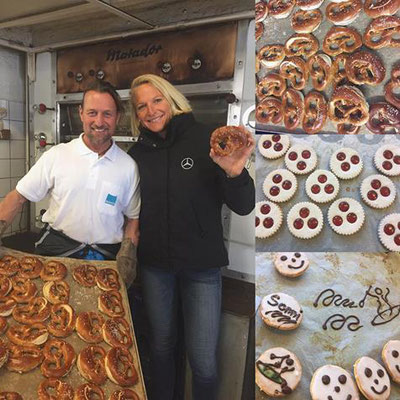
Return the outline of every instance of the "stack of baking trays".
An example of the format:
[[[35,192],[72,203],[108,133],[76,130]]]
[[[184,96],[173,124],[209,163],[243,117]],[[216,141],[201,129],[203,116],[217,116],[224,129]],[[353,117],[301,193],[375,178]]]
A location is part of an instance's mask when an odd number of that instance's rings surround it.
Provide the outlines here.
[[[29,400],[55,399],[60,400],[77,399],[147,399],[126,290],[113,261],[99,262],[61,258],[34,257],[28,254],[10,250],[0,261],[0,399],[20,399]],[[7,397],[6,392],[15,392],[14,397]]]
[[[339,0],[332,1],[316,0],[270,0],[256,3],[256,32],[257,106],[256,111],[257,129],[270,132],[317,133],[400,133],[400,21],[400,0],[357,0],[353,1]]]

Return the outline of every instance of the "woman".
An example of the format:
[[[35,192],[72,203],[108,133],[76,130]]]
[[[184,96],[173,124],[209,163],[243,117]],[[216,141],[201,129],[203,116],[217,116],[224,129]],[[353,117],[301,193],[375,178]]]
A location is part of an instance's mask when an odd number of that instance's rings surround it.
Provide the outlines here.
[[[138,260],[140,265],[144,300],[151,330],[151,361],[152,387],[151,400],[169,400],[173,398],[175,376],[174,351],[176,343],[178,298],[182,305],[186,348],[193,375],[193,398],[211,400],[217,397],[217,369],[216,354],[220,320],[221,298],[221,276],[220,267],[228,265],[227,251],[224,246],[221,218],[221,207],[224,202],[234,211],[242,216],[250,213],[254,206],[254,183],[244,167],[254,147],[254,141],[249,133],[247,146],[226,157],[217,157],[210,148],[210,132],[194,120],[188,100],[168,82],[162,78],[148,74],[136,78],[131,84],[132,118],[132,132],[140,137],[129,153],[138,164],[141,180],[142,207],[139,218],[140,237],[138,251]]]

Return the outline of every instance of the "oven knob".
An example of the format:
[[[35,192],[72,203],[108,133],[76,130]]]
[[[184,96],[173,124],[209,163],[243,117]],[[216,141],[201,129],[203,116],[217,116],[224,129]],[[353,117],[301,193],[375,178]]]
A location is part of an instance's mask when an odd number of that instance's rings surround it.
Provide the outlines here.
[[[197,70],[201,68],[202,64],[202,63],[201,59],[197,57],[198,58],[189,58],[188,63],[190,67],[194,70]]]
[[[79,72],[78,72],[75,77],[76,81],[78,82],[82,82],[83,78],[83,74]]]
[[[163,64],[162,62],[161,68],[162,72],[166,74],[170,72],[172,69],[172,65],[168,62],[164,62]]]
[[[97,79],[102,80],[103,80],[105,76],[105,72],[101,70],[99,70],[96,75]]]

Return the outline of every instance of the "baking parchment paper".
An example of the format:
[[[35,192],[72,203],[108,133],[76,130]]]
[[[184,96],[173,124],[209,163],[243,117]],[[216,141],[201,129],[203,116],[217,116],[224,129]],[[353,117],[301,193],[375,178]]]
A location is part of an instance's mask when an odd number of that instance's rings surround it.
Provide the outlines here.
[[[72,272],[75,267],[82,264],[89,264],[94,265],[98,268],[111,268],[116,269],[116,261],[94,261],[57,257],[47,257],[37,256],[45,263],[51,260],[62,262],[66,266],[68,271],[65,280],[70,286],[70,296],[69,303],[74,309],[77,316],[80,312],[87,311],[95,311],[102,315],[106,321],[109,317],[98,311],[97,300],[102,291],[96,286],[92,288],[87,288],[80,285],[72,278]],[[5,365],[0,370],[0,391],[15,391],[23,395],[24,400],[37,400],[37,389],[39,385],[45,378],[41,373],[40,366],[29,372],[21,374],[8,371]],[[125,286],[122,283],[119,291],[122,296],[125,313],[124,317],[130,325],[133,338],[133,345],[130,349],[139,378],[137,383],[134,386],[128,387],[136,392],[141,400],[147,399],[136,340],[130,311],[128,298]],[[75,363],[67,376],[59,379],[70,384],[75,389],[80,385],[87,382],[80,374]],[[72,345],[77,357],[81,350],[90,345],[78,337],[75,330],[74,333],[66,338],[61,338]],[[101,386],[105,394],[106,400],[116,390],[122,388],[116,385],[108,377],[105,384]],[[7,254],[20,258],[29,254],[5,248]],[[38,289],[38,296],[42,295],[43,281],[39,278],[33,280]],[[96,345],[102,346],[107,352],[111,347],[103,341]],[[17,324],[11,316],[7,317],[7,321],[9,326]],[[0,338],[6,342],[8,342],[5,332]],[[49,339],[54,337],[50,334]]]
[[[382,60],[386,68],[386,73],[385,78],[381,84],[375,86],[365,85],[357,86],[364,94],[369,104],[384,101],[384,86],[390,79],[390,75],[393,64],[400,59],[400,54],[399,49],[387,47],[382,49],[374,50],[363,45],[359,50],[364,50],[378,55]],[[291,16],[299,7],[295,7],[290,16],[283,19],[276,19],[269,15],[264,21],[264,34],[256,43],[256,48],[257,52],[264,46],[268,44],[280,44],[284,45],[289,38],[296,33],[291,26]],[[330,1],[326,1],[319,7],[323,14],[323,20],[319,28],[312,33],[319,41],[319,52],[323,52],[322,45],[326,34],[333,25],[325,16],[325,10]],[[362,37],[366,28],[372,19],[362,10],[357,19],[347,26],[357,30]],[[283,123],[278,125],[268,124],[262,124],[257,122],[256,126],[258,130],[270,132],[288,132]],[[270,72],[279,72],[279,67],[275,69],[266,69],[262,67],[257,74],[257,83]],[[328,119],[326,125],[321,133],[337,133],[336,126]],[[333,90],[331,84],[323,92],[327,101],[329,101]],[[305,88],[302,92],[305,95],[313,89],[310,77]],[[370,133],[364,124],[361,128],[359,133]],[[304,133],[301,127],[289,132],[293,133]],[[400,10],[395,15],[400,17]]]
[[[326,364],[336,364],[353,374],[352,368],[355,361],[362,356],[370,356],[382,364],[381,351],[386,342],[393,339],[400,340],[400,253],[306,253],[310,260],[310,268],[300,277],[292,279],[280,275],[272,264],[273,253],[256,253],[256,359],[268,348],[283,347],[295,353],[301,362],[303,373],[301,381],[296,390],[287,398],[291,400],[302,400],[311,399],[309,387],[314,370]],[[257,309],[263,297],[273,292],[283,292],[295,297],[302,307],[304,312],[301,324],[296,330],[284,332],[267,327],[263,322]],[[370,293],[375,294],[375,289],[390,290],[387,299],[393,308],[392,321],[378,326],[372,326],[371,321],[376,317],[378,310],[378,299],[368,295],[363,308],[348,308],[333,305],[323,306],[320,299],[316,308],[313,303],[324,289],[333,289],[336,293],[357,303],[362,300],[370,286]],[[354,315],[359,317],[361,328],[353,332],[344,327],[339,330],[333,330],[329,325],[325,331],[322,326],[328,317],[337,313],[347,316]],[[400,400],[400,386],[392,382],[390,400]],[[256,387],[256,400],[263,400],[269,398]]]
[[[362,180],[371,174],[381,174],[374,166],[373,158],[376,151],[379,147],[388,144],[400,146],[400,135],[336,135],[328,134],[326,135],[290,135],[291,144],[303,144],[312,146],[317,153],[318,161],[316,169],[329,169],[329,160],[333,152],[342,147],[348,147],[353,148],[359,152],[363,161],[363,170],[359,176],[350,180],[343,180],[339,179],[340,187],[339,193],[335,200],[342,197],[349,197],[354,198],[362,204],[366,216],[364,224],[358,232],[349,236],[340,235],[333,231],[329,225],[326,215],[331,202],[323,204],[317,203],[324,215],[324,227],[319,235],[311,239],[298,239],[289,232],[286,221],[286,216],[292,206],[300,201],[312,201],[305,192],[305,182],[309,174],[303,175],[296,175],[298,183],[298,188],[293,198],[285,203],[280,203],[284,216],[284,220],[278,232],[269,238],[256,240],[256,251],[367,251],[374,252],[386,250],[380,242],[377,233],[380,220],[386,215],[400,211],[399,195],[400,191],[400,177],[391,177],[397,189],[397,196],[394,202],[390,207],[380,210],[371,208],[362,201],[359,190]],[[256,149],[256,201],[266,200],[262,187],[265,178],[269,172],[278,168],[285,168],[284,157],[274,160],[267,160]],[[259,134],[255,139],[259,140]]]

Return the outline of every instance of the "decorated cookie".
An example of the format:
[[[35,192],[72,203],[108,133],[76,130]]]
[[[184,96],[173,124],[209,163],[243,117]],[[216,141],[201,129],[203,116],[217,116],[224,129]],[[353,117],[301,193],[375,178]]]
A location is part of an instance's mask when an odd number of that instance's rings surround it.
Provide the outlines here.
[[[261,135],[258,141],[258,147],[259,151],[265,158],[270,159],[276,159],[283,156],[289,148],[290,144],[290,140],[289,135],[269,134]]]
[[[295,145],[290,148],[286,154],[285,159],[285,163],[287,168],[291,171],[296,174],[306,174],[314,170],[317,164],[317,156],[315,151],[312,147],[304,145]]]
[[[373,208],[382,209],[388,207],[392,204],[396,197],[396,188],[393,182],[387,177],[379,174],[375,174],[368,177],[364,179],[362,183],[360,188],[361,196],[364,202],[368,205]]]
[[[256,361],[255,375],[256,383],[261,391],[272,397],[283,397],[292,393],[298,385],[301,379],[302,373],[302,368],[300,362],[294,353],[280,347],[276,347],[265,351]]]
[[[263,201],[256,203],[255,210],[255,227],[256,227],[255,231],[256,237],[261,238],[266,238],[275,234],[281,225],[283,220],[283,217],[281,209],[278,205],[268,201]]]
[[[382,244],[390,251],[400,251],[400,213],[394,213],[384,217],[381,221],[379,225],[378,231],[378,235]]]
[[[334,365],[326,365],[319,368],[314,372],[310,386],[310,391],[312,400],[359,400],[359,393],[356,385],[350,373],[338,366]]]
[[[288,252],[284,253],[276,253],[274,260],[274,265],[278,272],[283,275],[289,277],[296,277],[302,275],[306,271],[309,266],[309,260],[305,253],[295,252]]]
[[[400,146],[390,145],[384,145],[379,148],[376,152],[374,158],[374,162],[377,169],[385,175],[390,176],[400,176]]]
[[[365,218],[365,214],[362,206],[359,202],[354,199],[350,198],[340,198],[335,201],[330,207],[328,211],[328,220],[331,227],[336,233],[344,235],[350,235],[355,233],[360,230],[364,222]]]
[[[331,172],[326,170],[319,169],[315,171],[307,178],[305,186],[306,192],[310,199],[318,203],[325,203],[333,200],[338,194],[340,185],[338,180],[335,175]]]
[[[382,352],[382,359],[386,368],[392,379],[395,383],[400,383],[400,340],[391,340],[384,345]]]
[[[338,178],[343,179],[350,179],[354,178],[360,174],[363,167],[363,163],[361,158],[359,154],[356,150],[349,148],[341,148],[332,154],[330,161],[330,167],[332,171]]]
[[[287,222],[289,230],[294,236],[303,239],[309,239],[314,237],[320,233],[322,229],[323,225],[323,215],[321,209],[316,205],[310,202],[302,202],[294,205],[289,212],[287,216]]]
[[[285,169],[278,169],[269,173],[266,178],[263,185],[263,190],[267,198],[275,202],[283,202],[287,201],[292,198],[295,193],[297,189],[297,179],[293,173]]]
[[[354,373],[358,387],[364,396],[369,400],[385,400],[390,398],[390,379],[385,369],[375,360],[369,357],[361,357],[356,362],[354,366]]]
[[[260,309],[260,315],[266,325],[281,330],[292,330],[297,328],[301,323],[303,315],[303,311],[297,300],[293,298],[293,297],[283,293],[274,293],[264,297],[261,302]]]

